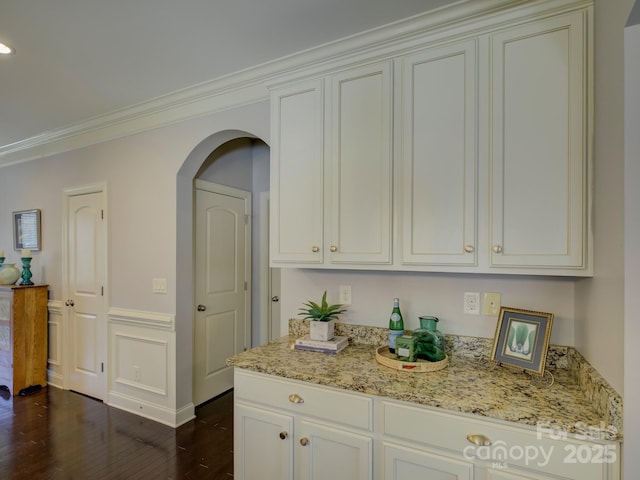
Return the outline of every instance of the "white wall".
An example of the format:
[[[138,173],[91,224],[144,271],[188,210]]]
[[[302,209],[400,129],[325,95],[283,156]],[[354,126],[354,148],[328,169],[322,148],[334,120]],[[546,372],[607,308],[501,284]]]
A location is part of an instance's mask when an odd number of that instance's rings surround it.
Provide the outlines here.
[[[640,365],[640,350],[637,345],[640,334],[640,325],[638,321],[640,309],[640,256],[636,247],[640,242],[640,188],[640,116],[640,0],[636,0],[628,26],[625,30],[625,213],[625,322],[624,331],[625,335],[624,348],[624,394],[625,406],[624,411],[625,439],[624,472],[627,479],[635,478],[640,470],[640,456],[632,454],[640,451],[640,384],[637,365]]]
[[[594,150],[594,243],[595,247],[594,278],[577,282],[576,293],[576,346],[590,362],[609,382],[619,392],[623,392],[623,349],[615,347],[623,344],[624,295],[623,207],[624,199],[624,117],[623,30],[634,0],[595,0],[595,101]]]
[[[555,344],[573,345],[574,311],[574,280],[565,278],[455,274],[317,271],[298,269],[283,269],[281,295],[283,321],[281,325],[281,332],[287,332],[287,319],[296,317],[303,302],[308,299],[319,300],[326,289],[330,301],[338,302],[338,290],[340,285],[352,285],[352,304],[347,307],[348,312],[341,316],[341,321],[372,326],[387,327],[394,297],[399,297],[406,328],[417,328],[419,315],[434,315],[440,318],[439,330],[446,333],[494,338],[497,317],[463,314],[463,292],[501,292],[504,306],[550,312],[555,315],[551,341]]]

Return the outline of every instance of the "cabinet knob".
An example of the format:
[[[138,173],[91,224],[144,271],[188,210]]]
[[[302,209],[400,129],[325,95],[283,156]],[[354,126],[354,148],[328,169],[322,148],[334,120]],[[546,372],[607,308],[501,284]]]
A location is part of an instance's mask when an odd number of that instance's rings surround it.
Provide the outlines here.
[[[206,306],[205,306],[201,304],[197,306],[197,311],[202,312],[204,312],[206,310]]]
[[[312,245],[312,249],[311,249],[313,253],[315,253],[319,252],[320,248],[319,247],[314,245],[313,247]]]
[[[474,246],[469,244],[465,245],[464,246],[464,250],[466,253],[470,253],[474,252]]]
[[[471,443],[478,446],[490,446],[492,443],[490,439],[486,436],[481,434],[468,434],[466,438]]]
[[[308,438],[306,437],[302,437],[300,440],[300,444],[303,446],[307,446],[309,442]]]
[[[293,403],[297,404],[304,403],[304,399],[300,396],[297,394],[293,393],[288,396],[290,402]]]
[[[284,431],[283,431],[279,433],[279,438],[283,440],[285,440],[288,436],[288,432]]]
[[[75,304],[73,300],[71,299],[70,299],[65,302],[66,307],[67,306],[69,306],[73,307]]]
[[[272,302],[279,302],[279,298],[278,296],[274,296],[271,298]]]
[[[330,247],[330,251],[332,252],[336,252],[338,250],[337,247],[338,246],[332,245]]]
[[[504,248],[500,245],[493,245],[492,250],[496,253],[502,253],[503,249]]]

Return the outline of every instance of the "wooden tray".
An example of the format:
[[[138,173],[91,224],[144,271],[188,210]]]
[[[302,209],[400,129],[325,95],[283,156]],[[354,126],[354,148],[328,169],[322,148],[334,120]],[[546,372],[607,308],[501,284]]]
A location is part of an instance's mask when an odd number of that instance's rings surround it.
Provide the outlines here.
[[[446,367],[449,362],[449,357],[447,356],[442,360],[438,362],[430,362],[425,360],[419,359],[415,362],[409,362],[397,360],[394,355],[389,350],[388,346],[377,347],[376,354],[376,360],[383,365],[398,370],[408,372],[432,372],[440,370]]]

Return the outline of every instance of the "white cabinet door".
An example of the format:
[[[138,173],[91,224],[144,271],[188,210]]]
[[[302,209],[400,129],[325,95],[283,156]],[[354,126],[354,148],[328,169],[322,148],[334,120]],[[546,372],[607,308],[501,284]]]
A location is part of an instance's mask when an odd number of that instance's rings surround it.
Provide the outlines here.
[[[440,480],[472,480],[474,476],[474,467],[472,463],[448,457],[438,453],[431,453],[425,450],[419,450],[391,444],[384,443],[384,480],[415,480],[419,479]]]
[[[583,268],[585,263],[587,171],[586,150],[588,128],[585,123],[587,66],[585,60],[585,12],[575,12],[527,24],[492,35],[490,39],[491,55],[491,217],[490,266],[547,267]]]
[[[334,428],[326,424],[322,425],[305,420],[301,420],[296,423],[295,458],[295,478],[303,480],[372,480],[373,470],[373,459],[372,455],[373,443],[372,437],[345,430]]]
[[[234,478],[241,480],[293,480],[293,451],[292,446],[293,420],[291,416],[281,414],[236,402],[234,406]]]
[[[557,478],[538,474],[539,473],[522,473],[520,472],[516,473],[509,469],[502,469],[498,470],[490,468],[486,469],[486,480],[551,480]]]
[[[401,239],[403,264],[428,265],[476,265],[476,193],[477,151],[477,93],[476,40],[470,40],[453,45],[431,49],[402,58],[402,110],[401,117],[402,147],[402,171],[399,192],[402,197],[402,218]]]
[[[271,226],[270,231],[271,262],[276,265],[281,263],[318,264],[323,263],[324,139],[324,109],[323,83],[321,79],[300,83],[273,91],[271,98],[271,124],[273,128],[270,169],[270,188],[271,192],[270,213]]]
[[[330,188],[327,193],[327,211],[330,212],[327,239],[329,261],[333,264],[344,263],[370,263],[387,264],[391,262],[391,243],[392,227],[391,222],[392,144],[392,73],[390,61],[374,65],[350,70],[331,77],[331,87],[327,94],[331,113],[328,124],[330,161]]]

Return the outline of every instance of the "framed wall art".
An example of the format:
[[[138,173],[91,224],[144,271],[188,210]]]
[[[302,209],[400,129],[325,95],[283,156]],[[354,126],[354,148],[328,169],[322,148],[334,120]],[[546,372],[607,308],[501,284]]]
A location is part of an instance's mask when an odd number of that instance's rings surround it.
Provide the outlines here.
[[[40,226],[41,220],[41,213],[39,209],[28,210],[13,212],[14,250],[29,249],[35,251],[39,251],[41,247],[41,230]]]
[[[503,365],[509,366],[540,375],[544,374],[547,354],[554,314],[506,307],[502,307],[500,311],[496,329],[494,344],[490,361]]]

